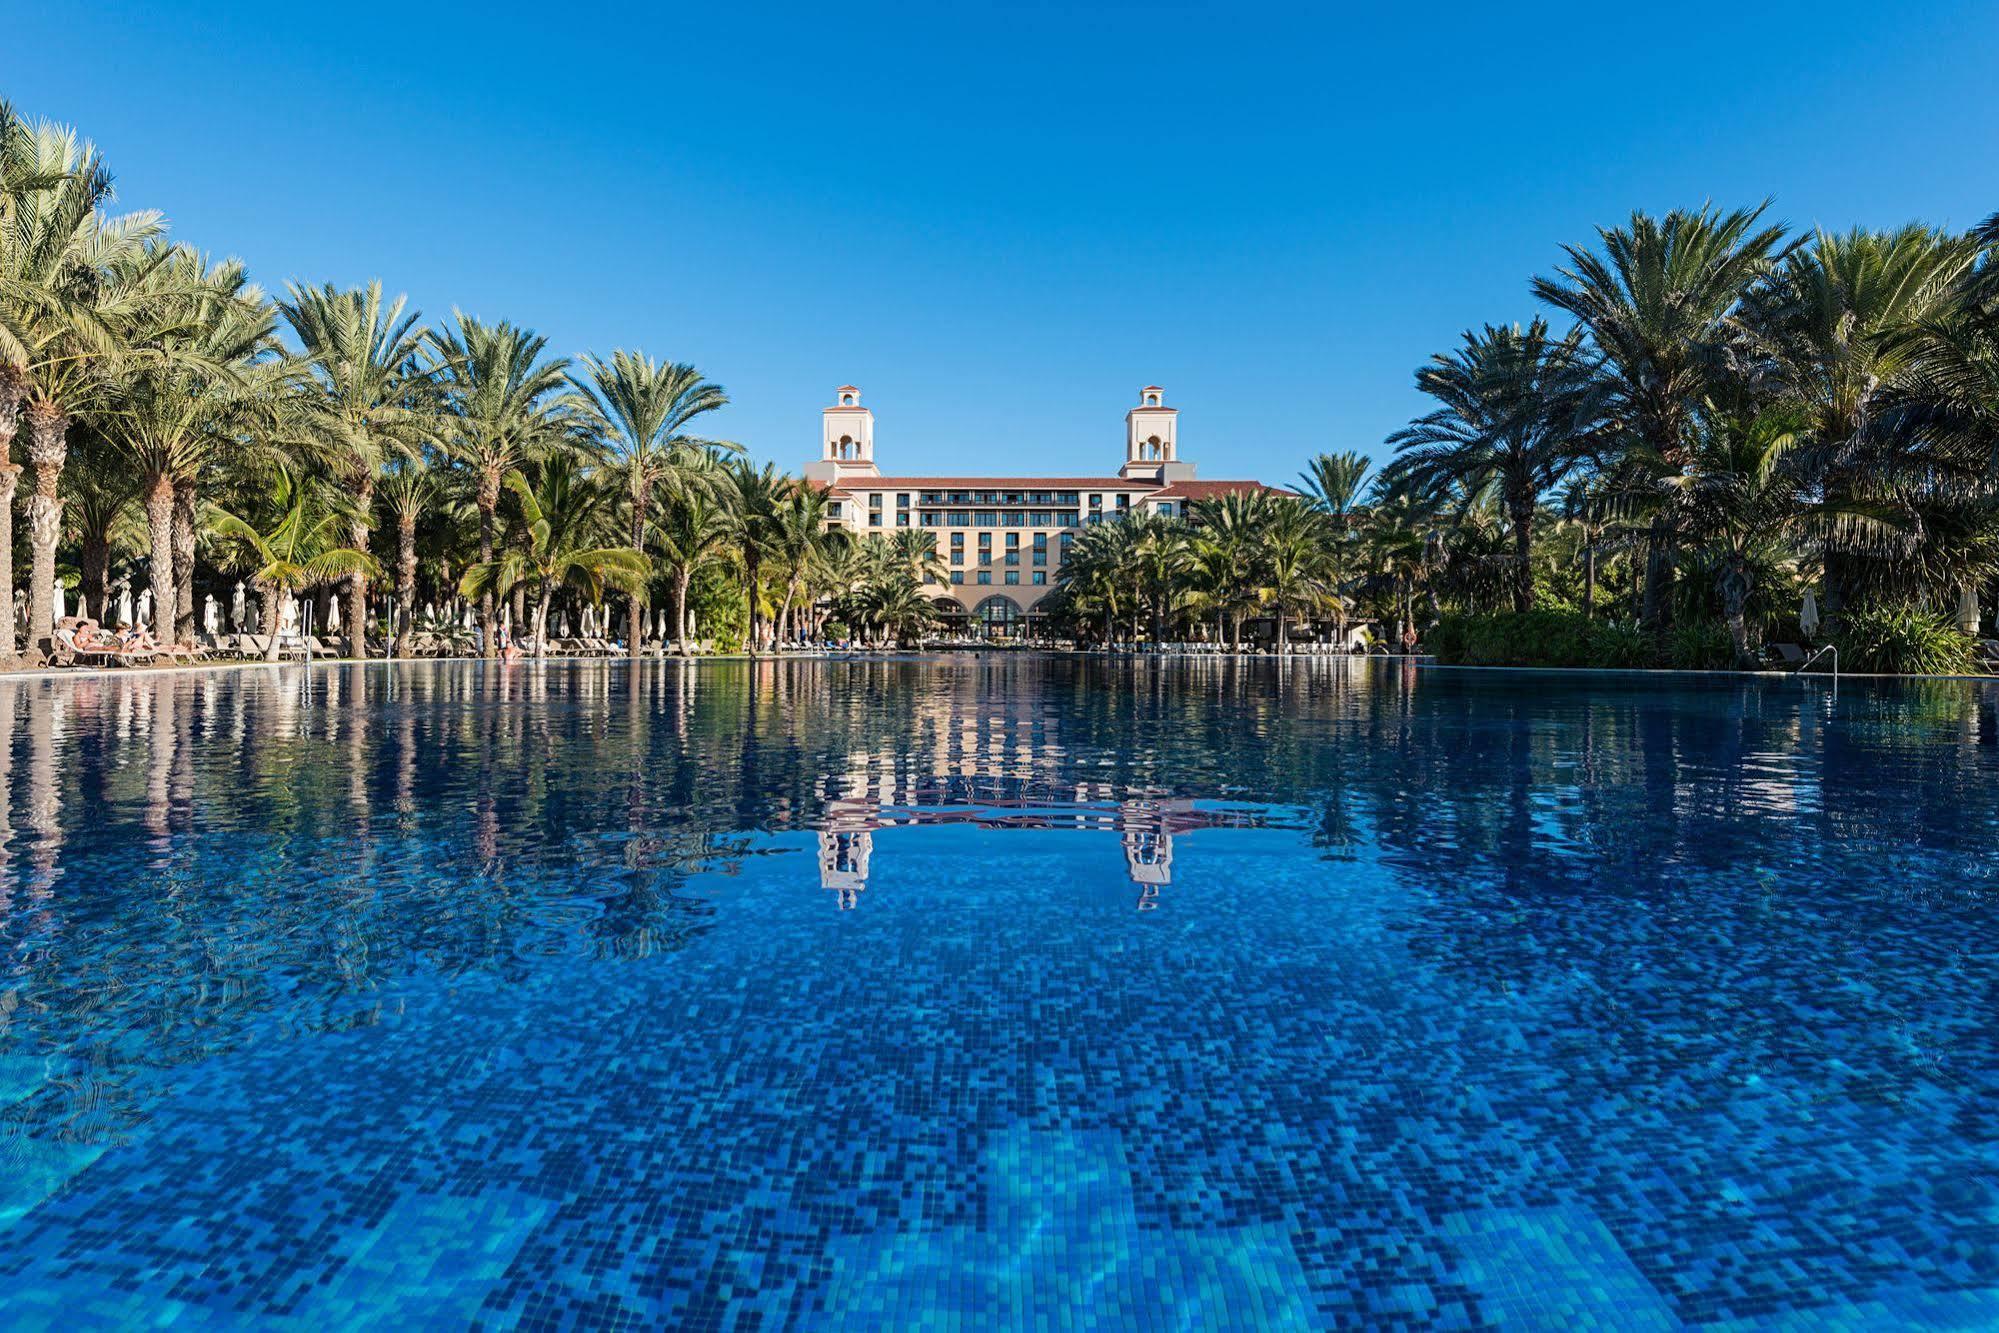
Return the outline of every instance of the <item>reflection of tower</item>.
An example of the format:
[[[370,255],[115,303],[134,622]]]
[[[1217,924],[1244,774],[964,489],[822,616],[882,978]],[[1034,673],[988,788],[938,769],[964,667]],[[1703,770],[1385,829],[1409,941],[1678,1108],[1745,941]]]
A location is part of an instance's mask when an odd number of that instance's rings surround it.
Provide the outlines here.
[[[821,886],[836,892],[840,909],[847,910],[857,907],[859,894],[867,885],[872,844],[872,830],[863,829],[823,830],[817,833]]]

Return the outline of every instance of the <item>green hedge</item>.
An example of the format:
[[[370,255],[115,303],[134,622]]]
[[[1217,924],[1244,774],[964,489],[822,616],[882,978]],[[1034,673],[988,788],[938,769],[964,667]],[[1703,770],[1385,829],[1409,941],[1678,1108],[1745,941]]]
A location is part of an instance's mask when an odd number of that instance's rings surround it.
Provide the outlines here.
[[[1549,609],[1529,612],[1445,617],[1427,636],[1426,646],[1442,662],[1461,665],[1516,666],[1642,667],[1656,664],[1650,641],[1632,623],[1589,620],[1574,611]]]
[[[1592,621],[1568,609],[1541,609],[1526,614],[1448,615],[1429,632],[1424,645],[1443,663],[1460,665],[1624,668],[1730,669],[1736,663],[1727,626],[1715,621],[1687,621],[1674,626],[1657,645],[1631,622]],[[1906,674],[1971,674],[1977,670],[1974,640],[1957,629],[1951,618],[1906,607],[1848,612],[1834,635],[1842,671]]]

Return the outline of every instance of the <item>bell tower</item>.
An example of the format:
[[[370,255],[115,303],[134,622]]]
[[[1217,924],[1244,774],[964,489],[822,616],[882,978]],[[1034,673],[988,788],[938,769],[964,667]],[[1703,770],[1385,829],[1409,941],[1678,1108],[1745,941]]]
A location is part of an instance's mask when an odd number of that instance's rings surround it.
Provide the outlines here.
[[[804,469],[805,476],[812,480],[834,483],[853,477],[874,477],[880,475],[873,459],[874,413],[861,405],[861,391],[856,385],[842,385],[836,391],[836,404],[822,409],[822,450],[820,459]]]
[[[1122,479],[1152,481],[1163,484],[1173,481],[1193,479],[1194,466],[1179,460],[1177,450],[1177,409],[1164,405],[1162,386],[1148,385],[1141,389],[1139,404],[1128,411],[1126,417],[1126,458],[1119,474]]]

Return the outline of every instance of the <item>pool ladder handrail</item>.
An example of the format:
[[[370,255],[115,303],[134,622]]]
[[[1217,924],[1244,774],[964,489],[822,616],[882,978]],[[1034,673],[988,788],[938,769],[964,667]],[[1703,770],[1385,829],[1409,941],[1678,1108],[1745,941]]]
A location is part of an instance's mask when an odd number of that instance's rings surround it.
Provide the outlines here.
[[[1797,674],[1803,674],[1820,658],[1828,654],[1832,656],[1832,677],[1836,685],[1839,672],[1837,646],[1831,643],[1826,643],[1809,655],[1796,669]]]

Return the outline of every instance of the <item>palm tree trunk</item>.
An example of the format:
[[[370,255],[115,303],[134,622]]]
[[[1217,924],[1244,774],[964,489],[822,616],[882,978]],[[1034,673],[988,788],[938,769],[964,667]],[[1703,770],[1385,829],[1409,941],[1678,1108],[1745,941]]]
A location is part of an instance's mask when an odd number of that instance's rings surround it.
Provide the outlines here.
[[[281,620],[281,588],[253,580],[259,596],[262,609],[263,629],[267,642],[264,660],[268,662],[277,662],[279,654],[279,639]]]
[[[548,583],[544,582],[536,602],[533,615],[532,630],[535,647],[535,655],[537,659],[546,659],[546,625],[547,615],[552,598],[552,589]]]
[[[479,561],[482,566],[490,566],[495,558],[494,526],[500,487],[497,471],[489,469],[487,474],[481,477],[479,489],[475,499],[479,515]],[[497,646],[494,599],[490,584],[480,592],[477,615],[481,636],[481,657],[487,659],[497,657]]]
[[[1533,594],[1531,562],[1531,533],[1533,510],[1530,503],[1524,506],[1515,506],[1512,516],[1515,561],[1514,578],[1514,604],[1516,612],[1525,614],[1533,609]]]
[[[745,557],[748,651],[753,657],[758,653],[758,646],[760,560],[753,546],[746,549]]]
[[[1586,539],[1584,546],[1584,568],[1583,613],[1587,621],[1593,618],[1597,555],[1595,546],[1593,541]]]
[[[415,547],[416,514],[411,510],[398,514],[398,559],[397,582],[401,613],[399,619],[397,642],[391,647],[391,655],[399,657],[407,655],[413,634],[412,622],[416,588],[417,562]]]
[[[641,586],[632,588],[628,598],[628,616],[629,630],[628,657],[636,662],[641,655],[642,633],[642,614],[645,589]],[[635,487],[632,496],[631,548],[643,555],[647,518],[646,496],[643,487]]]
[[[194,583],[196,530],[196,492],[193,477],[179,477],[174,484],[172,539],[176,585],[176,612],[173,642],[194,644],[197,632]]]
[[[38,655],[52,642],[56,555],[61,531],[62,502],[58,484],[66,459],[67,414],[54,403],[39,399],[29,404],[24,414],[27,421],[27,457],[34,470],[34,489],[26,504],[31,546],[31,563],[27,652]]]
[[[21,467],[8,460],[8,444],[13,431],[8,404],[0,403],[0,663],[12,662],[18,656],[19,646],[16,635],[13,571],[13,505]],[[5,381],[0,381],[0,397],[5,397]]]
[[[1645,566],[1645,578],[1640,618],[1641,628],[1653,632],[1663,631],[1670,622],[1670,595],[1673,570],[1675,535],[1664,516],[1654,520],[1651,527]]]
[[[347,601],[347,644],[349,657],[366,659],[367,595],[367,576],[357,570],[346,579]],[[360,474],[355,493],[357,513],[350,526],[350,544],[356,551],[367,552],[371,527],[370,509],[375,481],[373,469],[369,468]]]
[[[676,636],[676,651],[684,656],[689,653],[688,594],[692,573],[691,565],[684,565],[675,571],[673,586],[674,608],[673,620]]]
[[[153,598],[153,633],[162,644],[174,642],[176,581],[173,562],[172,531],[173,490],[171,478],[163,472],[147,477],[144,498],[150,545],[149,567],[150,585]]]
[[[85,535],[80,543],[79,558],[80,579],[79,590],[80,609],[83,614],[102,623],[109,619],[108,582],[110,547],[108,537],[102,533]]]

